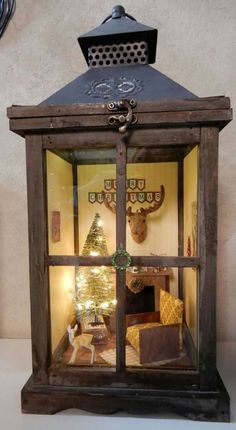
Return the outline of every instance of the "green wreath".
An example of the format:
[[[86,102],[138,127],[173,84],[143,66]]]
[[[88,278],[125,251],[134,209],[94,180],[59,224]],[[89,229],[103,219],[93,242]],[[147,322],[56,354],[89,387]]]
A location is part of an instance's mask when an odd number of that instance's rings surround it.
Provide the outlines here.
[[[145,286],[144,282],[140,279],[138,278],[134,278],[136,279],[132,279],[131,281],[128,285],[129,290],[135,294],[137,294],[141,292],[145,287]]]
[[[129,254],[129,253],[122,249],[118,249],[112,256],[112,264],[115,269],[121,271],[125,270],[130,266],[131,262],[131,257]],[[117,257],[121,257],[119,256],[126,257],[126,262],[122,264],[117,263],[117,260],[116,262]]]

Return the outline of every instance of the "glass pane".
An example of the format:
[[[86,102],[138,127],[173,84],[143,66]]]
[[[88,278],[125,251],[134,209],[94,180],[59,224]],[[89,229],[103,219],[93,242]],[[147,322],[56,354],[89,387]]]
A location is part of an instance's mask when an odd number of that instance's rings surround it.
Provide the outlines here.
[[[184,256],[197,256],[197,191],[198,163],[198,147],[194,147],[184,159]]]
[[[178,148],[169,147],[161,148],[128,148],[127,178],[127,250],[132,255],[187,256],[197,256],[197,184],[198,162],[198,146],[189,151],[188,147],[182,146]]]
[[[74,254],[74,235],[73,212],[73,176],[72,165],[66,160],[50,151],[46,151],[47,179],[48,214],[48,242],[49,254],[61,255]]]
[[[68,325],[73,323],[75,313],[73,300],[75,292],[75,268],[68,266],[49,267],[49,278],[50,300],[50,309],[51,331],[51,353],[59,355],[65,351],[56,351],[64,338],[67,345],[67,329]]]
[[[115,274],[112,268],[103,266],[96,267],[92,266],[86,267],[50,267],[50,298],[51,320],[51,335],[52,353],[53,361],[73,366],[112,366],[116,364],[112,357],[111,350],[115,351],[116,345],[115,320],[116,308],[115,281]]]
[[[134,267],[127,270],[126,281],[126,367],[165,368],[195,369],[197,365],[197,271],[191,268],[179,270],[184,270],[183,283],[180,275],[178,279],[178,268],[143,267]]]
[[[170,255],[174,256],[178,255],[178,162],[159,162],[159,156],[156,155],[156,149],[130,148],[128,152],[127,177],[127,250],[132,255],[157,255],[161,256]]]
[[[198,270],[194,268],[183,268],[183,296],[185,307],[185,337],[186,347],[193,363],[197,366],[198,358],[198,295]]]
[[[97,249],[93,251],[103,256],[112,254],[115,249],[115,212],[114,208],[116,195],[116,186],[115,149],[87,149],[85,150],[62,150],[54,152],[46,151],[47,179],[48,213],[48,242],[49,254],[54,255],[89,255],[85,248],[87,237],[93,225],[97,228],[97,238],[93,237],[98,241],[104,233],[106,243],[101,254]],[[110,204],[105,206],[104,199]]]

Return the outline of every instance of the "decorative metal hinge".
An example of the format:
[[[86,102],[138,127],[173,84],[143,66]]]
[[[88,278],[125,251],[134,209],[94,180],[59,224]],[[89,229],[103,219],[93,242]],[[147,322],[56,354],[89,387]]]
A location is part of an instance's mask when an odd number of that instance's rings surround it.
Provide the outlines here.
[[[131,125],[135,124],[137,121],[137,115],[133,114],[132,108],[136,107],[137,103],[134,99],[129,100],[125,99],[121,100],[117,102],[109,102],[107,105],[107,109],[111,111],[115,111],[119,110],[126,109],[128,110],[127,114],[123,114],[111,115],[108,119],[108,124],[112,126],[116,125],[120,127],[118,129],[121,134],[126,132],[128,127]]]

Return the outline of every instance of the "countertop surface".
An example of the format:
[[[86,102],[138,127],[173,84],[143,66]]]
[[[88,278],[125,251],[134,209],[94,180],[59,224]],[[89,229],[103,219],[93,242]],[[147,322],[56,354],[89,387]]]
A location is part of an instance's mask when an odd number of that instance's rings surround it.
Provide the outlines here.
[[[29,339],[0,339],[0,428],[10,430],[75,430],[109,430],[133,429],[138,430],[156,430],[160,428],[163,430],[169,430],[174,428],[176,430],[212,429],[216,430],[227,429],[236,429],[236,342],[223,342],[218,344],[218,369],[231,398],[231,423],[226,423],[195,422],[172,415],[144,416],[138,417],[120,413],[110,416],[105,416],[92,414],[78,410],[71,409],[59,413],[55,415],[29,415],[21,413],[20,393],[21,389],[31,374],[31,344]]]

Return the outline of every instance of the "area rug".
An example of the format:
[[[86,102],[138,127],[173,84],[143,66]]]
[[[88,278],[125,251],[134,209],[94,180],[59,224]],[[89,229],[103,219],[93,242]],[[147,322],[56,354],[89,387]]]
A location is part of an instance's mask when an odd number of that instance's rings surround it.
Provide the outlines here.
[[[143,364],[140,364],[139,358],[137,353],[132,346],[128,345],[126,345],[126,366],[131,366],[140,367],[144,366]],[[116,364],[116,349],[111,349],[103,352],[99,354],[104,361],[109,364],[113,366],[117,365]],[[168,364],[181,358],[185,355],[184,354],[180,354],[180,356],[176,358],[167,360],[164,360],[156,362],[146,364],[145,363],[145,367],[158,367],[163,365]]]

